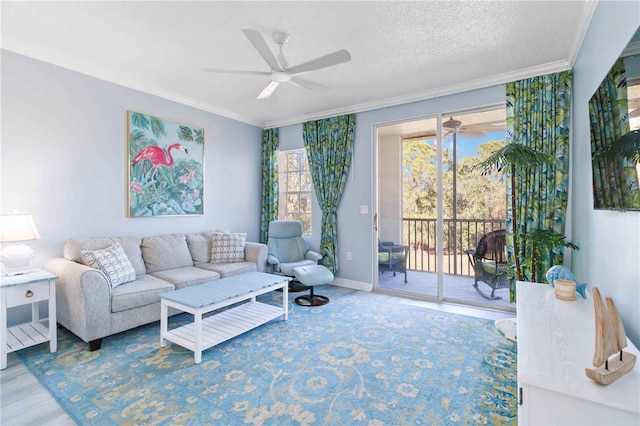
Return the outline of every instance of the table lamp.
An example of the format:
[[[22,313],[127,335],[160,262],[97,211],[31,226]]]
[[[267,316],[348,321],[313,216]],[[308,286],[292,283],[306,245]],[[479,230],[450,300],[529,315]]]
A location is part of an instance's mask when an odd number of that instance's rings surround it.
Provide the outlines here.
[[[9,243],[33,240],[42,238],[36,228],[31,214],[27,213],[13,213],[11,214],[0,214],[0,243]],[[33,257],[34,252],[30,247],[24,244],[13,244],[5,247],[0,253],[0,262],[4,267],[3,274],[8,275],[21,270],[28,265]]]

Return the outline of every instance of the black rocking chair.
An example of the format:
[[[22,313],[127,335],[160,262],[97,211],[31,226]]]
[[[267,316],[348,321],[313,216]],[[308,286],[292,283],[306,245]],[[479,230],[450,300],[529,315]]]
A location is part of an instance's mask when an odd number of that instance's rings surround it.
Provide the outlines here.
[[[509,279],[505,273],[507,266],[506,243],[506,232],[503,228],[488,233],[482,236],[478,242],[475,250],[466,250],[470,262],[473,267],[475,274],[474,284],[473,285],[480,295],[490,300],[497,300],[502,298],[495,295],[495,290],[509,287]],[[489,286],[492,290],[490,295],[485,294],[478,286],[478,282],[483,282]]]

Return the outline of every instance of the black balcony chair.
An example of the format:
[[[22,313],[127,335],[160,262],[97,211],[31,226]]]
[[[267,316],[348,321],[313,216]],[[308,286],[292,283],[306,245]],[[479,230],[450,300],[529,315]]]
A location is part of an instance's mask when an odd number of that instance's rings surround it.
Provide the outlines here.
[[[507,265],[506,244],[506,231],[503,229],[492,231],[482,236],[478,242],[475,250],[466,250],[470,262],[473,267],[475,273],[474,286],[480,295],[490,300],[497,300],[502,298],[495,295],[495,290],[509,287],[509,281],[506,272]],[[491,288],[491,294],[487,295],[478,287],[478,282],[483,282]]]
[[[404,283],[407,284],[407,270],[406,265],[408,256],[409,248],[408,246],[404,246],[393,242],[382,242],[378,241],[378,259],[379,273],[389,272],[393,272],[393,276],[396,276],[396,273],[404,273]]]

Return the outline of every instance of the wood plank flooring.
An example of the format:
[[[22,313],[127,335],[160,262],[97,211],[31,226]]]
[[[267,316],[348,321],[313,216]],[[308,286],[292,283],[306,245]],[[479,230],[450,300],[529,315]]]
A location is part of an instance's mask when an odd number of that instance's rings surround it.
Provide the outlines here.
[[[0,371],[0,425],[7,426],[38,425],[57,426],[74,425],[75,423],[66,413],[49,393],[27,369],[14,353],[8,355],[7,369]],[[515,317],[515,315],[505,312],[498,312],[433,302],[428,302],[382,294],[362,292],[333,286],[333,290],[342,291],[346,293],[358,293],[374,298],[387,300],[391,302],[421,306],[437,310],[495,320],[500,318]],[[321,294],[321,286],[317,290]]]
[[[0,425],[7,426],[40,425],[55,426],[72,425],[76,424],[66,413],[49,393],[29,371],[13,352],[8,355],[7,369],[0,371]]]

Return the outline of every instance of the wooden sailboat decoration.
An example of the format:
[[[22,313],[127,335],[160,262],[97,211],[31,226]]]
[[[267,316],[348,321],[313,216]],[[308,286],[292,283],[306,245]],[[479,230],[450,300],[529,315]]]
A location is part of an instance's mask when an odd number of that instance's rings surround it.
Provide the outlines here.
[[[596,335],[595,340],[595,350],[593,360],[594,368],[586,368],[585,373],[589,378],[602,385],[608,385],[633,369],[636,362],[636,355],[622,351],[627,345],[627,340],[623,324],[613,300],[609,297],[606,298],[606,307],[603,303],[598,287],[593,287],[592,292],[594,302]],[[610,359],[613,354],[617,355]]]

